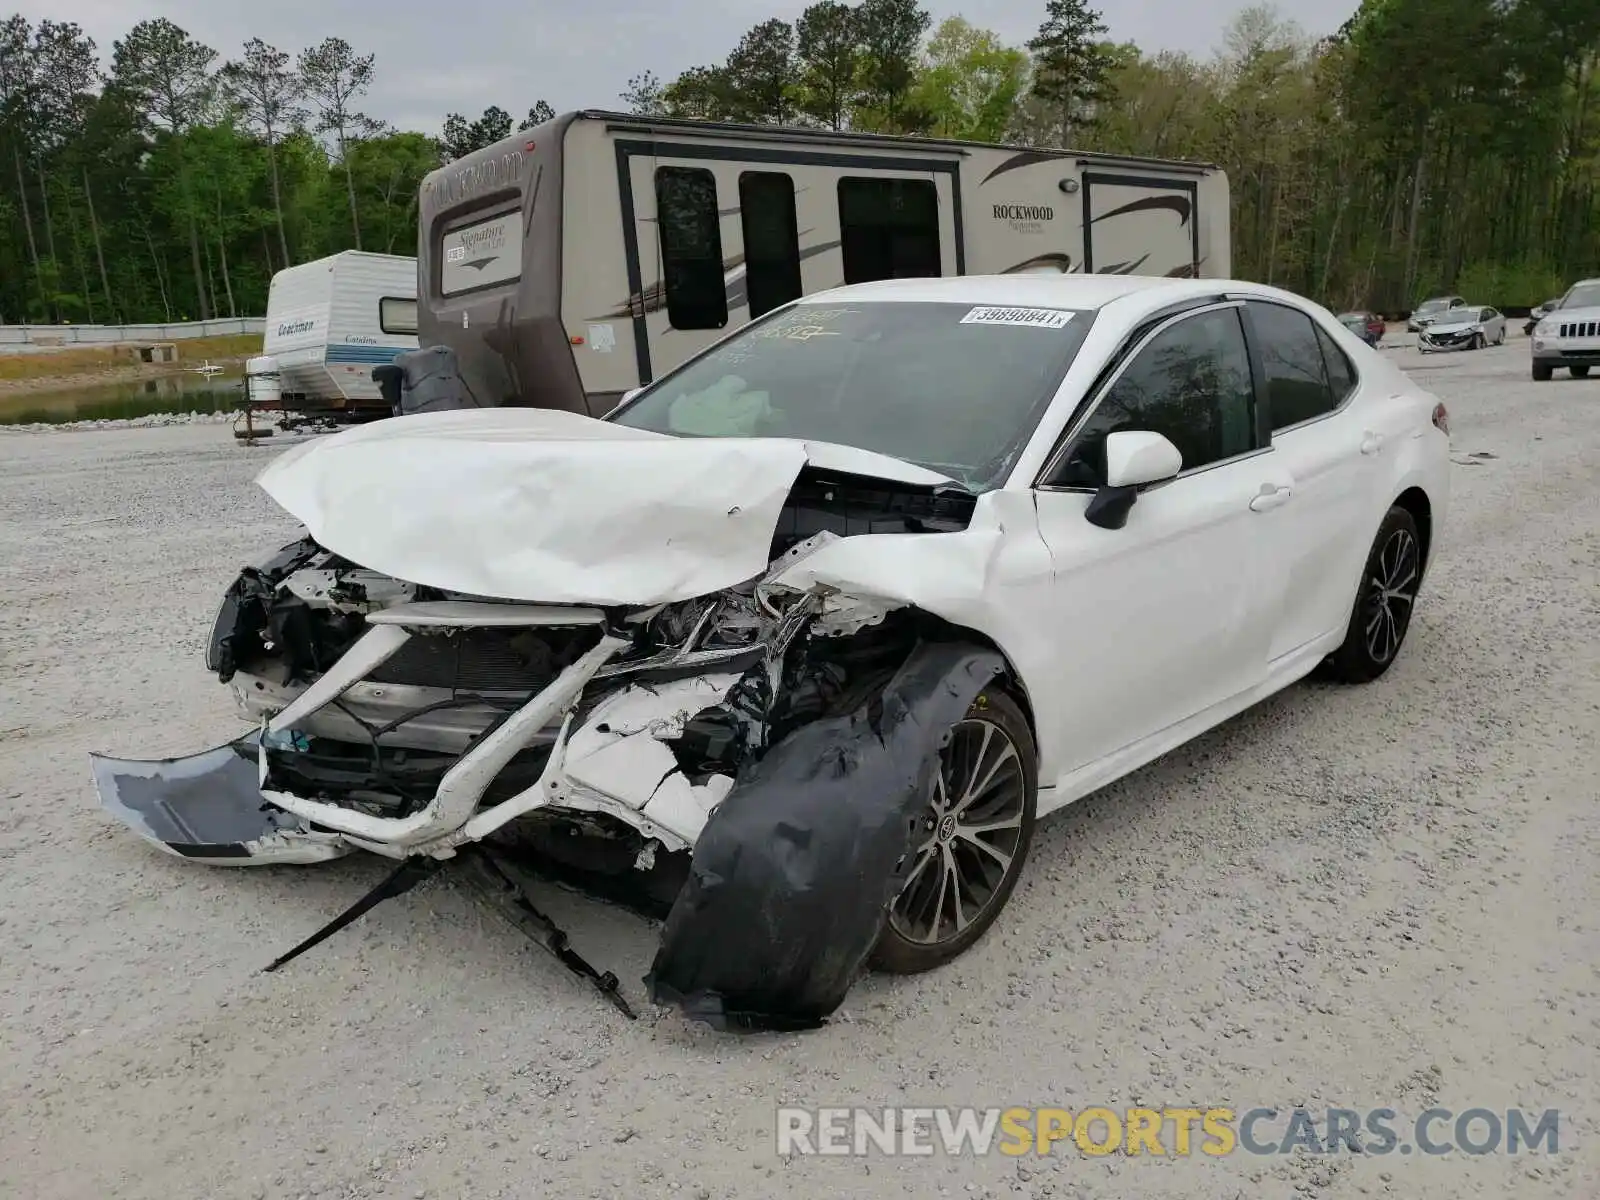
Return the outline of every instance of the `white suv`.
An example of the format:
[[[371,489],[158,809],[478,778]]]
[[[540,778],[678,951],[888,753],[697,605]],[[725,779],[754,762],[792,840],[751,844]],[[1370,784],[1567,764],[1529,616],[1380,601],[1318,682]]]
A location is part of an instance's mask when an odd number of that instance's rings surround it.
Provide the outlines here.
[[[1533,329],[1531,342],[1532,360],[1532,378],[1537,381],[1549,381],[1556,368],[1568,368],[1574,378],[1587,377],[1591,367],[1600,366],[1600,278],[1576,282],[1563,297],[1556,307],[1547,312]]]

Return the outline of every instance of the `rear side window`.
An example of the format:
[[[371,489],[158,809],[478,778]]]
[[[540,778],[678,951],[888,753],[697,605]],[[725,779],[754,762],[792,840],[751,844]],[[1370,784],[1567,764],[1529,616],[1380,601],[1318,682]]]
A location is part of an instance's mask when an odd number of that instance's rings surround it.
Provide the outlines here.
[[[1307,315],[1285,306],[1259,301],[1249,301],[1247,305],[1265,372],[1272,429],[1276,431],[1330,413],[1337,405],[1316,327]]]
[[[715,177],[708,169],[665,166],[656,170],[655,180],[658,223],[667,314],[671,327],[682,330],[720,329],[727,324],[728,316]]]
[[[775,172],[745,172],[739,179],[741,217],[746,269],[745,276],[750,318],[754,319],[799,297],[802,291],[794,185],[788,174]]]
[[[939,238],[938,194],[934,183],[925,179],[841,178],[837,187],[845,284],[852,284],[884,279],[936,277],[942,274]]]
[[[1321,349],[1335,408],[1354,390],[1356,383],[1355,369],[1349,358],[1326,331],[1317,325],[1316,332]]]

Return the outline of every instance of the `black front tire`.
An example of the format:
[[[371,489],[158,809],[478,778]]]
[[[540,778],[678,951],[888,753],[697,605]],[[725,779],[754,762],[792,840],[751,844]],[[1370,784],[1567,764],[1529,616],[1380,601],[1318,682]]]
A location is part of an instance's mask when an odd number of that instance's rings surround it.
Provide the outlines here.
[[[1589,374],[1591,368],[1587,365],[1577,365],[1570,368],[1572,377],[1576,379],[1581,379],[1586,378]]]
[[[1342,683],[1367,683],[1381,677],[1396,660],[1406,635],[1425,566],[1419,529],[1413,515],[1401,506],[1390,507],[1375,537],[1365,563],[1344,642],[1327,660],[1328,674]]]
[[[1551,380],[1553,375],[1553,370],[1550,365],[1534,362],[1532,365],[1531,374],[1533,380],[1542,382]]]
[[[870,958],[870,967],[891,974],[916,974],[941,966],[965,952],[988,931],[1008,903],[1025,864],[1036,820],[1037,788],[1037,753],[1030,725],[1017,703],[999,687],[990,687],[980,694],[953,732],[989,727],[989,736],[1004,735],[1016,757],[1017,781],[1021,789],[1019,817],[1008,863],[983,904],[964,926],[934,940],[919,940],[907,935],[901,909],[912,901],[921,877],[914,874],[918,849],[900,867],[905,876],[901,891],[885,916],[885,924]],[[965,764],[958,762],[958,739],[939,753],[944,780],[962,775]],[[932,841],[940,829],[928,830],[920,813],[914,838]],[[934,903],[941,911],[934,918],[935,931],[943,925],[945,904],[942,892]],[[950,841],[954,863],[958,837]],[[964,824],[955,818],[951,829],[962,829]],[[972,773],[981,774],[982,760]],[[974,804],[973,810],[982,810],[987,805]]]

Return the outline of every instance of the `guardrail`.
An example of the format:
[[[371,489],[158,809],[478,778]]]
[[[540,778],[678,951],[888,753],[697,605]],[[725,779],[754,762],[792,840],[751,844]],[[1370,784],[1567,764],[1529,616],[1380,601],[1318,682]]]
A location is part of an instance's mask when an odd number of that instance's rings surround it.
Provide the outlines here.
[[[110,325],[0,325],[0,351],[30,348],[49,348],[67,345],[98,345],[186,340],[196,338],[235,335],[264,334],[265,318],[231,318],[181,323]]]

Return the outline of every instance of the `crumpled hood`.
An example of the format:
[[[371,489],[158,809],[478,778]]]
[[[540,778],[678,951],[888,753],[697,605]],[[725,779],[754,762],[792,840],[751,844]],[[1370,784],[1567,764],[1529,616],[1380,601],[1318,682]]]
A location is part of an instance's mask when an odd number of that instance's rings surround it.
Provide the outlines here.
[[[647,605],[686,599],[734,586],[764,571],[780,511],[798,474],[808,462],[820,467],[926,487],[954,482],[939,474],[892,457],[836,444],[778,439],[679,438],[551,409],[495,408],[419,414],[387,419],[293,447],[261,471],[256,482],[324,547],[359,565],[414,583],[479,596],[536,602]]]

